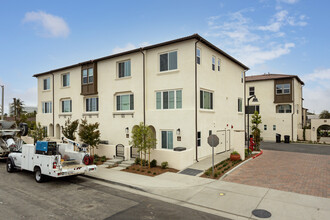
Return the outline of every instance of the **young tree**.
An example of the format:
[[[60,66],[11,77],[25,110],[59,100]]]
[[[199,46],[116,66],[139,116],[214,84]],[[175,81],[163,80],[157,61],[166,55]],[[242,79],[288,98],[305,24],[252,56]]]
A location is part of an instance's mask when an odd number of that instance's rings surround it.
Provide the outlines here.
[[[142,159],[142,155],[144,152],[144,156],[146,160],[146,156],[147,152],[149,156],[148,165],[149,169],[150,167],[150,160],[151,150],[156,144],[156,140],[153,136],[152,130],[142,122],[138,125],[140,126],[135,126],[132,131],[132,139],[130,142],[133,146],[134,147],[138,148],[138,152],[140,152],[141,158]],[[142,160],[141,161],[141,168],[142,166]]]
[[[68,118],[65,122],[65,126],[63,127],[62,125],[62,133],[65,137],[74,141],[76,138],[75,134],[77,130],[79,124],[79,120],[75,120],[71,122],[70,118]]]
[[[15,118],[16,123],[17,121],[17,116],[19,120],[20,119],[22,114],[25,113],[24,108],[24,102],[20,99],[13,98],[13,103],[11,103],[11,113]]]
[[[86,119],[81,119],[81,123],[80,128],[78,134],[82,142],[88,144],[90,148],[90,153],[93,155],[94,155],[94,149],[100,142],[100,131],[98,130],[99,126],[99,123],[87,123],[87,119],[85,118]],[[92,154],[91,149],[93,149],[93,154]]]
[[[259,150],[260,142],[261,141],[260,134],[261,132],[259,128],[258,127],[259,124],[262,123],[261,117],[258,112],[259,111],[255,111],[255,112],[252,116],[252,121],[251,119],[252,125],[252,134],[255,142],[255,146],[257,150]]]
[[[324,110],[320,113],[319,118],[320,119],[330,119],[330,112],[326,110]]]
[[[40,141],[44,139],[47,135],[44,129],[39,122],[37,125],[35,125],[34,129],[29,130],[29,136],[30,136],[34,139],[34,143],[37,143],[35,142]]]

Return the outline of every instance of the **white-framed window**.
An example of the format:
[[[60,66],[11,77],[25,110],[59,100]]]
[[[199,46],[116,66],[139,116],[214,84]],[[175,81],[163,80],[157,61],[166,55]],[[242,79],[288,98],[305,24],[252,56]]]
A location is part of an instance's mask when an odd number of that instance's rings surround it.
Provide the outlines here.
[[[66,100],[62,100],[61,103],[62,113],[71,113],[72,111],[72,100],[70,99],[64,99]]]
[[[285,105],[277,105],[276,108],[276,113],[290,113],[292,112],[291,108],[292,109],[291,105],[287,104]]]
[[[181,109],[182,107],[182,90],[167,90],[165,91],[160,91],[156,92],[156,109]]]
[[[52,113],[52,102],[48,101],[50,102],[42,102],[42,113]]]
[[[87,69],[83,69],[83,84],[89,84],[94,82],[93,69],[94,68],[89,68]]]
[[[43,90],[50,90],[50,78],[49,77],[45,79],[43,79]]]
[[[212,57],[212,70],[215,71],[215,61],[216,59],[213,55]]]
[[[198,47],[196,50],[196,63],[199,64],[201,63],[201,51]]]
[[[243,99],[242,98],[238,98],[238,112],[242,112],[243,108]]]
[[[241,72],[241,83],[245,82],[244,81],[244,74],[245,73]]]
[[[276,131],[276,125],[273,125],[273,131]]]
[[[249,94],[250,96],[255,95],[255,87],[249,87]]]
[[[218,71],[220,71],[221,64],[221,60],[219,58],[218,60]]]
[[[213,93],[211,92],[206,91],[202,90],[200,90],[200,108],[203,109],[213,109]]]
[[[42,128],[45,136],[48,137],[48,130],[47,126],[43,126]]]
[[[161,133],[162,145],[162,149],[173,149],[173,131],[171,130],[162,130]]]
[[[264,125],[264,130],[267,130],[267,125]]]
[[[118,62],[118,78],[128,77],[131,76],[131,61],[129,60],[125,60],[127,61]]]
[[[177,68],[178,63],[177,58],[177,51],[171,51],[173,52],[169,52],[161,54],[160,55],[160,72],[166,71],[178,69]]]
[[[277,95],[286,94],[290,94],[290,84],[277,84],[276,87],[276,93]]]
[[[92,97],[90,98],[86,98],[85,101],[85,106],[86,112],[98,112],[99,108],[99,101],[98,97]]]
[[[198,131],[197,134],[197,146],[200,147],[201,145],[201,131]]]
[[[116,95],[116,110],[119,111],[125,111],[134,110],[134,94],[122,94],[120,95]]]
[[[62,87],[66,87],[70,86],[70,73],[65,73],[67,74],[62,74]]]

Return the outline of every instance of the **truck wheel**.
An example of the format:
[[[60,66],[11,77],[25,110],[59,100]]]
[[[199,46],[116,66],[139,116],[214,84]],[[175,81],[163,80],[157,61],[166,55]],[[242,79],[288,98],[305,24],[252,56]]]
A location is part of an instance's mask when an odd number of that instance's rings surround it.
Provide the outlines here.
[[[44,181],[44,177],[41,173],[41,171],[39,167],[35,169],[35,178],[36,182],[40,183]]]
[[[14,170],[14,166],[11,160],[9,159],[7,159],[7,167],[6,165],[7,169],[7,172],[12,173]]]

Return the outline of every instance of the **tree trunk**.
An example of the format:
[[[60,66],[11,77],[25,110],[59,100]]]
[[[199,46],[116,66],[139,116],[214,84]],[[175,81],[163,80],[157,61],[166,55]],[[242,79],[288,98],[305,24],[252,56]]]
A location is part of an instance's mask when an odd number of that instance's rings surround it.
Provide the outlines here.
[[[142,169],[142,149],[140,152],[140,163]]]
[[[148,157],[149,155],[148,166],[150,170],[150,148],[148,148]]]

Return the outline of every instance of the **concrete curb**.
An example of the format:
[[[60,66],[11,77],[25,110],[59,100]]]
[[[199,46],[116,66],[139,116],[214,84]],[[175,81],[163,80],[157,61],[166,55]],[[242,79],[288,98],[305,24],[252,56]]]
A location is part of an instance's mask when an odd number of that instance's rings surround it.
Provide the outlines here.
[[[84,177],[97,180],[109,183],[116,185],[117,185],[121,186],[126,187],[137,190],[144,192],[148,192],[144,190],[144,189],[130,185],[118,182],[117,182],[110,180],[105,179],[97,177],[85,175],[81,175]]]
[[[222,180],[223,179],[232,172],[236,169],[249,161],[253,159],[254,158],[249,158],[249,159],[243,162],[237,166],[235,167],[231,170],[222,176],[219,180]]]

